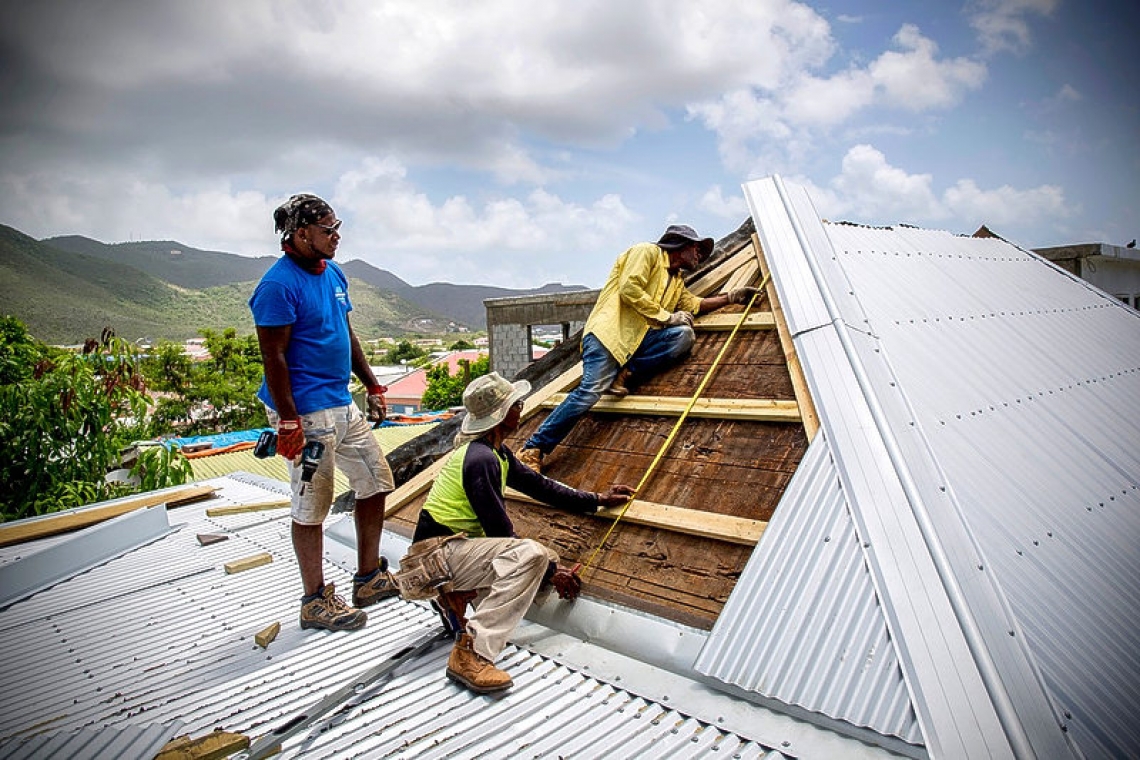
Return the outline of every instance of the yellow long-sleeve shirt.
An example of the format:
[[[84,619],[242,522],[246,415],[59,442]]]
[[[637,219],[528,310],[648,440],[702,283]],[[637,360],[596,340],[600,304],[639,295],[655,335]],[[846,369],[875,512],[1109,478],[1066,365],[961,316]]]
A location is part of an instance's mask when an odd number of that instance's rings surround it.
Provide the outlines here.
[[[668,253],[654,243],[640,243],[629,248],[619,256],[584,327],[583,335],[593,334],[620,364],[624,365],[637,349],[652,323],[664,322],[674,311],[683,310],[695,315],[699,313],[700,300],[686,289],[680,272],[670,275],[668,268]]]

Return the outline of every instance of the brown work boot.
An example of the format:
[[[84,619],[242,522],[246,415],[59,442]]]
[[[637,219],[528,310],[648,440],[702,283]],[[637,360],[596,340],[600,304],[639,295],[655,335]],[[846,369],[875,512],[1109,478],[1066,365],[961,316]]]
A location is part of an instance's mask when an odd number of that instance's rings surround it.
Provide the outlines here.
[[[343,598],[335,594],[335,587],[333,583],[323,585],[320,596],[301,605],[300,624],[301,629],[318,628],[334,631],[347,630],[355,630],[363,627],[367,621],[367,612],[348,605]]]
[[[394,579],[387,570],[388,566],[387,559],[382,557],[377,571],[373,577],[367,581],[362,582],[354,579],[353,586],[352,603],[354,607],[360,608],[372,605],[383,599],[398,595],[399,591]]]
[[[524,448],[517,456],[518,461],[531,469],[541,473],[542,471],[543,454],[541,450],[532,446],[531,448]]]
[[[610,387],[606,392],[619,398],[623,398],[629,394],[629,390],[627,386],[630,378],[631,373],[628,368],[623,367],[619,372],[613,381]]]
[[[491,662],[475,652],[472,647],[474,638],[465,631],[459,637],[450,655],[446,672],[448,677],[462,684],[472,691],[482,694],[505,690],[513,686],[513,681],[507,673],[495,667]]]

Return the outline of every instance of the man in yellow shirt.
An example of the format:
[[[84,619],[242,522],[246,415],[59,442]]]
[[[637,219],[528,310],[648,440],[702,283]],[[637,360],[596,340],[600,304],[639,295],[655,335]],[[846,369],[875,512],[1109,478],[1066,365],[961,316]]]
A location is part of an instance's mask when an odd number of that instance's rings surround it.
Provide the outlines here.
[[[582,381],[548,417],[526,443],[518,458],[532,469],[541,470],[543,460],[571,431],[579,419],[607,392],[620,397],[627,395],[631,384],[643,381],[667,368],[688,354],[694,344],[693,315],[711,312],[730,303],[746,303],[758,289],[746,287],[708,298],[698,298],[686,289],[681,271],[690,271],[711,254],[714,244],[712,238],[702,238],[687,225],[670,225],[657,243],[639,243],[620,254],[584,327],[582,343]]]

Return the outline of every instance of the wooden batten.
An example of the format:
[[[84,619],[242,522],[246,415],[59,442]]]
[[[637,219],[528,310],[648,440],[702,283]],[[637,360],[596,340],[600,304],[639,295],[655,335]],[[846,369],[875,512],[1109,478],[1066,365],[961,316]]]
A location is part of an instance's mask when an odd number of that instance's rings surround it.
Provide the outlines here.
[[[796,401],[772,399],[720,399],[698,398],[689,413],[690,417],[767,422],[798,422],[802,418]],[[671,397],[630,395],[624,398],[603,396],[590,411],[634,415],[681,416],[692,399],[681,397]],[[545,404],[553,408],[564,399],[566,394],[554,394]]]
[[[755,545],[768,524],[763,521],[712,513],[635,499],[628,507],[620,520],[625,523],[635,524],[744,545]],[[521,492],[508,488],[506,495],[510,499],[531,504],[540,503]],[[595,515],[602,520],[612,520],[621,514],[621,508],[602,509]]]
[[[207,508],[206,513],[207,517],[215,517],[264,511],[288,507],[291,503],[289,499],[277,499],[269,501],[247,504],[242,504],[211,508]]]
[[[715,312],[697,318],[694,324],[695,330],[705,332],[725,332],[733,330],[739,321],[739,313],[727,313]],[[747,316],[740,328],[742,330],[767,330],[776,328],[775,316],[770,312],[760,312],[754,311]]]

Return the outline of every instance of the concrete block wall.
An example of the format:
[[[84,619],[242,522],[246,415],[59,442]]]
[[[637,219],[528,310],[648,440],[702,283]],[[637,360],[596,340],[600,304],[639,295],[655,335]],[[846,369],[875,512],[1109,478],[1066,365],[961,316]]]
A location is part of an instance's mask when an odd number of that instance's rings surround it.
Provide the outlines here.
[[[532,361],[531,340],[531,327],[537,325],[561,325],[564,338],[580,329],[584,324],[599,294],[597,290],[520,297],[487,299],[483,303],[486,309],[491,369],[506,378],[512,378]]]

